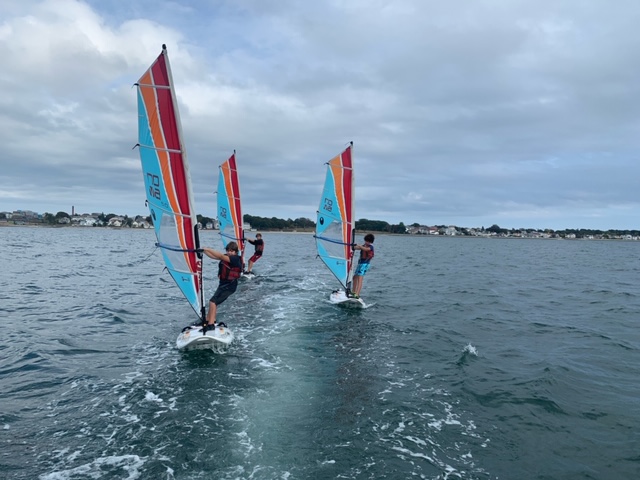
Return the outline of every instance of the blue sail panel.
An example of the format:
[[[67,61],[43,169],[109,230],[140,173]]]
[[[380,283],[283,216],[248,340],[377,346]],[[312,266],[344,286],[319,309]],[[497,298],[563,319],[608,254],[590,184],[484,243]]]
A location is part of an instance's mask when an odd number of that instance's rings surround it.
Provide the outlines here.
[[[217,215],[222,242],[225,247],[231,241],[236,241],[236,237],[234,220],[232,216],[231,204],[229,200],[229,194],[227,191],[224,177],[221,172],[218,179],[217,198]]]
[[[339,209],[336,215],[338,202],[334,187],[335,183],[331,171],[328,170],[323,190],[319,209],[317,214],[316,229],[316,244],[319,257],[345,288],[348,281],[348,263],[344,256],[344,247],[342,239],[343,226],[343,222],[339,214]]]

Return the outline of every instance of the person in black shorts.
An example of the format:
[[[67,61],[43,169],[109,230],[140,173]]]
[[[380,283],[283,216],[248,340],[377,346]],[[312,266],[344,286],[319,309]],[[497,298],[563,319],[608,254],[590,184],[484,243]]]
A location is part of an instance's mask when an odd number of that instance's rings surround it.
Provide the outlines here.
[[[226,247],[226,251],[222,252],[206,247],[203,248],[203,253],[213,259],[220,260],[218,270],[219,285],[209,302],[209,310],[207,314],[207,323],[206,328],[209,330],[215,329],[217,306],[224,302],[227,298],[235,292],[237,288],[238,280],[242,273],[242,262],[238,252],[238,246],[236,242],[229,242]]]

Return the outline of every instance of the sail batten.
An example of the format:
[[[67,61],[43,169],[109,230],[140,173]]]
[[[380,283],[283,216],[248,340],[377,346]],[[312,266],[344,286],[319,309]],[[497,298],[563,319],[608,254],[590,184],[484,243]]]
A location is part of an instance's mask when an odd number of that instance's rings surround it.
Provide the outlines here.
[[[140,148],[145,148],[156,151],[161,152],[176,153],[181,154],[183,153],[179,150],[174,150],[163,148],[156,147],[152,145],[144,145],[138,144],[139,149]]]
[[[138,99],[138,141],[147,201],[155,232],[165,265],[183,294],[200,317],[203,313],[202,282],[202,259],[198,247],[199,243],[196,217],[192,202],[191,183],[186,153],[182,140],[182,132],[174,87],[167,52],[163,45],[163,50],[137,83]]]
[[[353,260],[353,253],[352,249],[355,223],[354,216],[354,177],[352,156],[353,144],[351,143],[342,153],[328,162],[324,185],[317,215],[315,238],[318,256],[340,282],[343,288],[349,290],[351,281]]]
[[[160,85],[156,85],[149,83],[143,83],[139,82],[134,85],[141,87],[145,87],[159,90],[163,90],[163,89],[167,90],[171,90],[171,86]]]

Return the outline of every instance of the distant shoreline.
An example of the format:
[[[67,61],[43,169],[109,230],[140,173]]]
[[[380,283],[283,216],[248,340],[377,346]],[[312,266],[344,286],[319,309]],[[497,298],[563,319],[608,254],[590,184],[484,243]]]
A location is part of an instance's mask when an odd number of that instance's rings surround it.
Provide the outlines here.
[[[437,238],[448,239],[452,238],[479,239],[534,240],[560,240],[599,241],[610,241],[635,242],[639,240],[638,238],[600,238],[578,237],[574,238],[556,237],[532,237],[510,236],[449,235],[404,234],[376,231],[362,230],[364,231],[356,231],[356,235],[363,235],[370,232],[375,235],[414,238]],[[92,226],[63,225],[19,224],[12,224],[4,222],[0,222],[0,227],[13,228],[17,227],[26,228],[50,228],[57,229],[70,228],[75,230],[98,229],[137,231],[145,231],[154,230],[151,228],[134,228],[130,227]],[[315,231],[306,229],[288,230],[279,230],[257,229],[246,233],[251,236],[257,233],[292,234],[314,235]],[[219,232],[219,230],[209,229],[201,229],[200,232]]]

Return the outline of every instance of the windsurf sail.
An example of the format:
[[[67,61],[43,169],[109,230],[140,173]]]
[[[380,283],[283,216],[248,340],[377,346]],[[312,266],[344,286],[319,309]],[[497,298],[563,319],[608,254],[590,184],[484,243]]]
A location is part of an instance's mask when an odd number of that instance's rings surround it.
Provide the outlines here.
[[[230,241],[234,241],[238,244],[240,256],[244,267],[244,246],[243,217],[238,173],[236,163],[235,150],[229,159],[222,163],[219,167],[219,173],[217,193],[217,215],[222,242],[225,248]]]
[[[351,285],[353,258],[352,246],[355,233],[354,207],[355,203],[354,193],[353,143],[351,142],[348,148],[328,162],[324,186],[317,215],[315,237],[318,256],[340,282],[345,290],[350,290]]]
[[[144,180],[147,202],[157,238],[157,245],[160,249],[167,269],[194,310],[204,321],[205,315],[202,284],[202,254],[199,250],[199,237],[186,152],[182,140],[182,132],[176,96],[166,47],[164,44],[159,56],[137,82],[138,126],[138,144]]]

